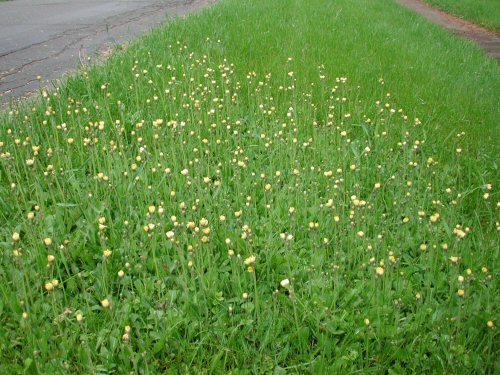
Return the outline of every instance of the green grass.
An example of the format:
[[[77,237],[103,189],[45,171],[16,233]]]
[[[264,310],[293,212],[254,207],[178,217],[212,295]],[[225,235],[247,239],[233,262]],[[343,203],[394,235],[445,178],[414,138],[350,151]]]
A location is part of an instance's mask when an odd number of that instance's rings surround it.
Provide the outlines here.
[[[424,0],[427,2],[447,12],[465,19],[490,29],[497,32],[500,32],[500,1],[496,0]]]
[[[452,36],[389,1],[346,0],[324,1],[225,0],[199,14],[165,25],[99,67],[89,68],[34,101],[9,110],[0,120],[0,373],[225,373],[433,373],[493,373],[498,371],[498,260],[500,216],[498,158],[500,67],[473,45]]]

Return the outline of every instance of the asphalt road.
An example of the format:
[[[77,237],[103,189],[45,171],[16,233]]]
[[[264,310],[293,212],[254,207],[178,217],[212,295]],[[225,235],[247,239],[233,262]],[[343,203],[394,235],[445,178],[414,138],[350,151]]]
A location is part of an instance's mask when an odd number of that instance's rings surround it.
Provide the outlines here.
[[[114,47],[120,45],[141,34],[150,30],[167,18],[186,14],[214,1],[211,0],[35,0],[15,0],[11,1],[0,1],[0,95],[2,103],[37,92],[40,86],[48,85],[50,81],[61,78],[64,73],[71,72],[89,57],[98,58]],[[42,81],[37,80],[37,76],[42,76]]]

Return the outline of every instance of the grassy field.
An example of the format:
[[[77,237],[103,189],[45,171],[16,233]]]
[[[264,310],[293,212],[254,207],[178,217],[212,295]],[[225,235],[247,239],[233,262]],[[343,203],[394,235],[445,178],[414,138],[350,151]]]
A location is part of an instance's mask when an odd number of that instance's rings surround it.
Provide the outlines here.
[[[0,118],[0,373],[9,373],[259,373],[498,373],[498,267],[500,219],[498,158],[500,66],[473,45],[452,36],[390,1],[326,0],[225,0],[185,20],[169,23],[97,67],[86,68],[53,91],[44,91],[37,100],[6,111]]]
[[[496,0],[424,0],[428,3],[445,11],[500,33],[500,1]]]

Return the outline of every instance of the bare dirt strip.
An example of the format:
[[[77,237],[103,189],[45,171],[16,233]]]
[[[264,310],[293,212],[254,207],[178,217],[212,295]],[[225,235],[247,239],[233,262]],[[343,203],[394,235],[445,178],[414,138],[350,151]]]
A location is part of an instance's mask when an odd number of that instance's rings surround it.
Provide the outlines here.
[[[498,59],[500,59],[500,35],[475,24],[432,7],[429,5],[419,0],[396,0],[401,4],[423,16],[432,22],[439,25],[457,35],[466,38],[475,42],[491,57]]]

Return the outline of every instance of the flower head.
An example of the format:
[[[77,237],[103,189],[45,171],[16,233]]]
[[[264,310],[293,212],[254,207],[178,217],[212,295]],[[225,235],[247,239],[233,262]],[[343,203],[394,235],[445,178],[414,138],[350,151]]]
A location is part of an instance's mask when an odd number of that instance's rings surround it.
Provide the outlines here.
[[[289,289],[290,287],[290,283],[289,279],[285,279],[280,282],[281,287],[286,288],[284,289]]]

